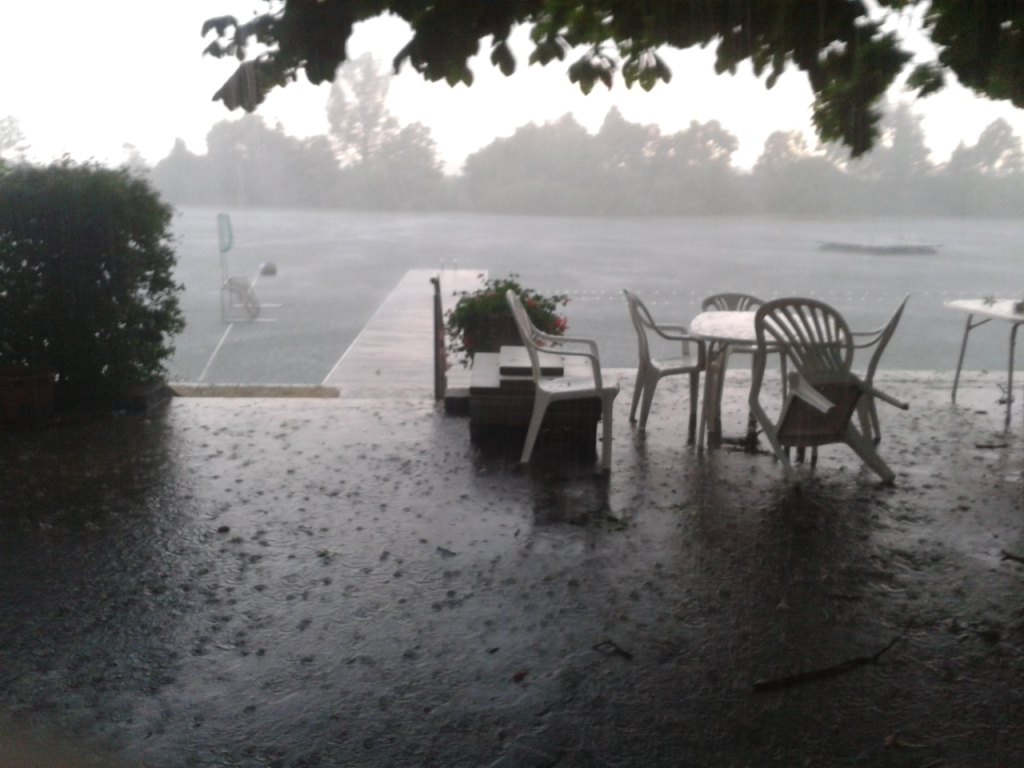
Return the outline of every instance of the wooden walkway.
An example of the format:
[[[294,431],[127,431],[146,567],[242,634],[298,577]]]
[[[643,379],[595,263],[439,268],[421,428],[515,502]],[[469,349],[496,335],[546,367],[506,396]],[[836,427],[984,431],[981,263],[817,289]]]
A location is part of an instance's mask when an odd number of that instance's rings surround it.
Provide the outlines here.
[[[482,270],[446,270],[441,272],[423,269],[408,271],[323,381],[321,386],[337,388],[342,398],[433,398],[434,386],[433,286],[430,278],[440,275],[442,301],[445,311],[455,304],[457,292],[478,287],[481,281]],[[456,382],[462,369],[454,368],[449,374],[449,387]]]

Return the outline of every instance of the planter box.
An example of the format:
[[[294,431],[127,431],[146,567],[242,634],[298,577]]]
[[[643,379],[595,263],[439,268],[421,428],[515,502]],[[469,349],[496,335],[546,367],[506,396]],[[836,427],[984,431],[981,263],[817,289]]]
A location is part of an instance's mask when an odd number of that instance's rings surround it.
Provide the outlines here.
[[[509,315],[495,315],[488,318],[475,333],[469,333],[470,337],[474,339],[473,356],[478,353],[498,353],[502,346],[522,346],[522,340],[513,316]]]
[[[35,372],[27,369],[15,368],[0,369],[0,420],[6,423],[25,423],[51,418],[54,412],[55,388],[55,375],[51,372]]]
[[[491,434],[507,438],[509,432],[517,432],[516,438],[520,444],[532,414],[534,398],[534,386],[525,349],[518,347],[505,347],[498,353],[479,353],[474,361],[469,396],[470,433],[473,442],[484,438]],[[555,433],[572,440],[581,440],[592,445],[596,437],[596,424],[601,415],[601,401],[597,397],[590,399],[555,402],[549,406],[542,429],[550,439]],[[547,375],[562,375],[564,362],[557,355],[548,355],[542,364],[542,368]]]

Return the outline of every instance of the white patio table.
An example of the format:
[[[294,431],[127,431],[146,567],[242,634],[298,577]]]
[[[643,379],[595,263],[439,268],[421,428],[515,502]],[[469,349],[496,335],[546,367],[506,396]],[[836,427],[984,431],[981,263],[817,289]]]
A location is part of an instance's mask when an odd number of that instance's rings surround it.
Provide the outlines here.
[[[705,430],[707,434],[707,448],[718,448],[722,441],[721,403],[728,353],[731,346],[751,347],[756,344],[755,311],[715,311],[703,312],[695,316],[687,328],[689,334],[707,342],[707,350],[704,393],[697,444],[699,451],[704,447]],[[749,424],[745,442],[748,446],[757,438],[753,424]]]
[[[1009,323],[1010,329],[1007,376],[1005,430],[1009,429],[1011,417],[1015,348],[1017,332],[1020,325],[1024,323],[1024,313],[1017,311],[1018,301],[1005,299],[958,299],[944,302],[944,306],[967,314],[952,391],[952,400],[955,404],[959,379],[970,332],[975,328],[995,320]],[[975,321],[975,317],[982,318]]]

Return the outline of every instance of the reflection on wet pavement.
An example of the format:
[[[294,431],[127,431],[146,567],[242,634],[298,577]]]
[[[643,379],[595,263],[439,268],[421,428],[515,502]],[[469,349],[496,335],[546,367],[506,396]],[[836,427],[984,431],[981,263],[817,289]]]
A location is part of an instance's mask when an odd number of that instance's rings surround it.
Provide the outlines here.
[[[527,470],[518,468],[515,451],[473,447],[466,422],[418,401],[179,399],[148,417],[113,416],[0,434],[0,591],[0,743],[37,765],[47,749],[90,765],[208,766],[843,765],[1020,765],[1024,759],[1024,621],[1019,604],[1024,565],[1003,555],[1024,555],[1020,428],[992,443],[1002,415],[986,389],[968,390],[954,409],[943,387],[917,380],[888,386],[915,403],[910,413],[886,413],[883,453],[898,473],[896,488],[879,488],[843,448],[823,451],[817,470],[797,489],[785,485],[771,457],[725,451],[702,457],[684,448],[684,398],[668,384],[645,438],[632,432],[620,402],[611,477],[596,478],[587,457],[556,450]],[[771,693],[754,693],[752,684],[874,653],[901,637],[877,664]],[[745,418],[742,387],[730,388],[726,422],[740,426]]]

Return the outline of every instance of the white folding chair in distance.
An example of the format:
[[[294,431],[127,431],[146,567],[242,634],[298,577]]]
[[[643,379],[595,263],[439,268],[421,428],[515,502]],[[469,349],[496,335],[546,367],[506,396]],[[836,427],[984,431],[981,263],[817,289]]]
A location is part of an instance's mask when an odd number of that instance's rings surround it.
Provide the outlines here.
[[[793,447],[800,449],[844,442],[887,484],[894,480],[895,475],[877,453],[874,443],[853,424],[852,419],[862,396],[867,395],[904,409],[909,406],[859,379],[850,369],[854,351],[853,336],[845,320],[835,309],[818,300],[799,298],[784,298],[767,302],[758,309],[755,318],[757,343],[749,401],[750,407],[788,477],[793,477],[787,449]],[[793,367],[786,396],[778,420],[770,419],[759,399],[767,355],[781,350]]]
[[[661,378],[672,375],[687,375],[689,379],[689,397],[688,444],[693,444],[696,431],[700,373],[705,367],[705,343],[688,335],[684,325],[657,324],[647,308],[634,292],[624,290],[632,323],[637,335],[639,359],[629,418],[631,423],[635,422],[638,404],[640,408],[639,429],[644,432],[651,408],[656,387]],[[679,344],[679,355],[672,357],[656,357],[652,351],[652,336]],[[690,353],[691,342],[697,346],[696,360]]]
[[[559,401],[599,398],[601,405],[602,439],[600,466],[602,471],[608,472],[611,462],[613,404],[619,390],[617,385],[607,386],[603,384],[598,347],[594,340],[558,336],[545,333],[534,326],[519,296],[510,289],[505,295],[531,361],[532,377],[535,389],[534,404],[520,461],[525,464],[529,462],[549,405]],[[539,356],[541,352],[586,358],[590,363],[590,376],[543,376]],[[586,349],[571,349],[572,345]]]

